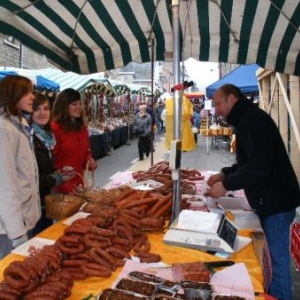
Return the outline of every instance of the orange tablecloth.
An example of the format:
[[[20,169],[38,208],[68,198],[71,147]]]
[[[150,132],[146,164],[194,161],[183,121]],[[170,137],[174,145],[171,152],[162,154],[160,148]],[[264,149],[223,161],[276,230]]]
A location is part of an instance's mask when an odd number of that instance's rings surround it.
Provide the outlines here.
[[[149,240],[151,243],[152,252],[158,253],[162,256],[162,261],[168,264],[181,262],[206,261],[222,260],[217,257],[198,250],[168,245],[163,243],[163,233],[153,233],[149,235]],[[80,281],[76,281],[72,290],[72,295],[66,299],[70,300],[79,300],[84,298],[91,294],[96,295],[103,289],[111,287],[112,283],[116,280],[121,270],[119,267],[110,278],[105,278],[105,279],[93,277]],[[255,253],[253,245],[250,244],[237,253],[234,254],[230,259],[240,263],[245,263],[251,278],[255,293],[256,292],[263,292],[263,278],[262,271]],[[38,235],[43,238],[56,239],[63,234],[63,231],[66,226],[60,221]],[[0,280],[3,280],[3,271],[9,263],[15,260],[23,260],[25,257],[15,254],[11,254],[0,261]],[[260,300],[265,299],[262,297],[255,297]]]

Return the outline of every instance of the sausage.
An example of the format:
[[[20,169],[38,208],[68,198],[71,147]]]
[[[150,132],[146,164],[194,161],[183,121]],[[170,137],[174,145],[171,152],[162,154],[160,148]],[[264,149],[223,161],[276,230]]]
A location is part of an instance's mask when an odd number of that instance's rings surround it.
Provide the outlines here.
[[[122,208],[128,209],[131,208],[142,205],[146,204],[150,205],[152,203],[156,202],[158,199],[155,197],[150,197],[148,198],[142,199],[130,201],[130,203],[124,205]]]
[[[22,297],[22,292],[15,289],[10,288],[5,281],[2,281],[0,285],[0,300],[13,300],[20,299],[21,295]]]
[[[84,253],[79,253],[71,255],[69,257],[70,260],[84,260],[90,262],[92,261],[92,259],[90,255],[90,253],[86,252],[82,252]]]
[[[168,201],[168,202],[164,204],[161,208],[154,213],[153,216],[154,217],[158,218],[164,216],[165,213],[172,208],[172,201]]]
[[[118,236],[122,238],[126,238],[130,243],[131,244],[133,244],[134,241],[133,236],[133,230],[125,227],[123,226],[119,226],[119,225],[114,227],[114,231],[117,235]]]
[[[116,203],[115,202],[115,206],[118,210],[123,208],[123,206],[129,203],[134,200],[138,200],[140,197],[139,193],[137,192],[133,193],[135,194],[130,194],[128,197],[124,198]]]
[[[13,262],[5,269],[3,274],[7,285],[13,289],[17,289],[18,290],[22,289],[28,286],[30,282],[31,278],[30,273],[24,268],[22,263],[15,261],[17,262]]]
[[[81,242],[80,244],[80,238],[76,236],[68,236],[62,235],[56,242],[56,244],[63,253],[70,254],[74,254],[83,252],[84,248],[84,246]]]
[[[64,268],[63,267],[62,272],[66,272],[70,275],[73,280],[82,280],[87,278],[87,275],[86,274],[82,272],[81,268],[78,267],[74,268],[76,267],[72,268]]]
[[[122,259],[126,258],[131,259],[131,257],[129,253],[122,249],[114,246],[111,246],[107,248],[106,251],[107,252],[113,257],[118,259]]]
[[[150,249],[151,246],[149,241],[144,239],[139,239],[135,244],[133,248],[133,250],[137,253],[147,253],[151,250]]]
[[[86,246],[92,248],[98,247],[102,248],[106,248],[112,244],[110,238],[103,236],[98,235],[93,233],[88,233],[90,234],[86,234],[83,238],[83,241]]]
[[[139,257],[141,263],[146,263],[159,262],[161,259],[160,255],[153,253],[139,253],[134,256]]]
[[[127,239],[119,237],[114,237],[112,240],[112,244],[113,246],[117,246],[129,252],[130,251],[132,247],[131,243]]]
[[[21,298],[18,297],[12,293],[8,291],[1,291],[0,298],[0,300],[17,300]]]
[[[90,228],[90,232],[96,234],[106,237],[113,237],[117,235],[113,232],[113,231],[97,227],[98,226],[93,226]]]
[[[174,194],[170,193],[166,196],[165,196],[157,201],[147,212],[146,215],[149,216],[153,216],[153,214],[166,203],[172,199],[172,195]]]
[[[86,234],[90,231],[90,227],[93,225],[89,226],[85,226],[75,225],[72,224],[72,225],[68,227],[64,230],[64,234],[67,235],[82,235]]]
[[[86,264],[81,266],[82,271],[88,276],[99,277],[110,277],[112,273],[112,270],[109,268],[102,265],[97,264],[93,263],[88,263]]]
[[[134,191],[133,189],[128,189],[124,191],[115,199],[115,204],[126,197],[135,192]]]
[[[92,248],[90,251],[91,257],[92,257],[94,261],[103,266],[110,268],[111,270],[115,270],[116,266],[115,267],[115,262],[114,260],[109,253],[104,250],[100,248]]]
[[[64,260],[61,264],[62,267],[70,268],[77,267],[81,267],[82,265],[87,263],[87,261],[82,259],[81,260],[79,259],[75,260],[77,259],[70,259],[68,260]]]
[[[91,224],[95,225],[99,227],[103,227],[103,228],[107,226],[107,219],[100,216],[96,216],[90,215],[86,218],[88,219],[93,223]]]
[[[135,212],[134,210],[128,209],[120,209],[118,212],[120,216],[124,216],[123,215],[131,217],[134,219],[140,219],[140,217],[139,213]]]
[[[140,219],[141,225],[141,229],[144,230],[144,228],[158,228],[162,229],[164,225],[165,221],[161,218],[149,217],[145,218],[144,217],[141,221]]]

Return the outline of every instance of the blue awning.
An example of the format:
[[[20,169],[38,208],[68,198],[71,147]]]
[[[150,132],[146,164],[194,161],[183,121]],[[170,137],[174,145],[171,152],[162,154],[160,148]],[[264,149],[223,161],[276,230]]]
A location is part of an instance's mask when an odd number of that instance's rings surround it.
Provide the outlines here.
[[[51,91],[55,92],[59,91],[60,87],[60,85],[59,84],[40,75],[35,75],[27,76],[23,74],[21,74],[19,75],[25,76],[31,79],[35,87],[35,90],[42,91]],[[1,70],[0,73],[0,80],[6,76],[11,75],[18,75],[20,74],[16,71],[6,70]]]
[[[256,70],[260,67],[256,64],[252,64],[250,65],[243,65],[238,67],[219,80],[215,82],[206,88],[206,96],[210,98],[211,97],[212,97],[214,92],[223,85],[226,84],[233,84],[240,88],[242,92],[246,94],[249,93],[253,93],[258,92],[258,84],[256,74]]]

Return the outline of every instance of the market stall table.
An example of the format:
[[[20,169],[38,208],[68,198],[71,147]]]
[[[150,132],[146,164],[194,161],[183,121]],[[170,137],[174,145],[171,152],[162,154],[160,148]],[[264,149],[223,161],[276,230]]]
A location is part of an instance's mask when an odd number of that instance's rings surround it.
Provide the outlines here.
[[[111,132],[111,145],[114,149],[115,148],[121,145],[121,128],[119,127],[114,129]]]
[[[122,126],[124,127],[120,127],[121,133],[120,140],[121,138],[121,144],[125,144],[129,139],[130,141],[130,137],[132,133],[132,127],[131,125],[128,129],[128,126]]]
[[[163,243],[163,233],[149,233],[149,239],[151,246],[152,252],[158,253],[162,256],[162,261],[167,264],[177,263],[181,262],[208,261],[220,260],[220,258],[198,250],[167,245]],[[123,268],[118,268],[112,275],[110,278],[106,278],[90,277],[84,280],[79,281],[75,281],[74,287],[72,289],[72,295],[66,299],[70,300],[77,300],[82,299],[92,294],[96,295],[103,289],[111,287],[113,283],[118,277],[122,269]],[[255,292],[263,292],[263,278],[262,271],[254,251],[254,245],[250,244],[237,253],[236,253],[229,259],[245,264],[250,275]],[[40,237],[57,240],[63,233],[63,230],[67,227],[63,224],[63,220],[55,224],[38,235]],[[15,260],[22,260],[26,257],[15,254],[10,254],[0,261],[0,268],[2,271],[0,275],[0,280],[3,280],[3,271],[9,264],[11,262]],[[258,295],[256,299],[262,300],[264,298]]]
[[[92,155],[94,159],[98,159],[107,155],[108,149],[109,149],[108,144],[108,133],[106,132],[102,133],[104,134],[100,134],[92,135],[90,137],[90,143],[91,145]]]

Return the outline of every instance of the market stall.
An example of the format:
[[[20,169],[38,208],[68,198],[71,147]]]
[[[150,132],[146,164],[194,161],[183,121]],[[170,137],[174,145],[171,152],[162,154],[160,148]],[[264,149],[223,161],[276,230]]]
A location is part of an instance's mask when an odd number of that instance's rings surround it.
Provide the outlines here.
[[[94,299],[89,297],[98,295],[102,290],[114,287],[119,280],[127,276],[129,271],[141,271],[173,281],[177,281],[174,271],[170,266],[199,262],[221,261],[225,258],[187,247],[181,247],[166,243],[165,238],[168,224],[170,193],[172,187],[168,184],[172,181],[167,162],[159,162],[148,170],[121,174],[103,190],[91,190],[87,195],[87,202],[82,212],[58,222],[25,244],[14,250],[14,252],[0,261],[0,270],[5,270],[14,261],[23,261],[34,249],[35,253],[32,257],[41,253],[39,247],[55,243],[63,254],[58,261],[59,265],[52,265],[43,281],[35,281],[37,285],[45,283],[52,272],[67,272],[75,278],[71,293],[66,299]],[[263,291],[263,274],[253,246],[250,242],[239,250],[230,254],[230,258],[235,264],[207,277],[213,285],[214,292],[226,289],[232,295],[246,295],[244,299],[264,299],[257,295]],[[197,196],[204,193],[204,178],[210,173],[189,169],[181,169],[182,180],[182,187],[185,193],[189,193],[189,201],[184,200],[187,195],[183,196],[182,202],[187,209],[183,211],[193,211],[203,206]],[[90,240],[92,231],[103,237],[102,243],[110,239],[112,246],[102,246],[113,256],[115,250],[124,257],[131,253],[131,259],[122,262],[120,256],[111,262],[114,266],[99,277],[91,276],[89,272],[96,272],[95,263],[88,263],[92,269],[83,268],[87,258],[94,259],[95,253],[102,254],[100,250],[96,252],[95,240]],[[149,264],[143,262],[143,257],[151,253],[162,262]],[[125,243],[121,248],[112,248],[121,240],[134,238],[132,244],[128,249]],[[250,238],[252,230],[239,230],[239,235]],[[162,211],[159,203],[168,203],[168,209]],[[132,230],[132,235],[126,230],[120,228],[121,225]],[[65,241],[72,241],[78,246],[74,247]],[[76,266],[81,270],[82,265],[81,277],[76,270]],[[198,201],[194,202],[192,197],[196,197]],[[0,274],[0,279],[3,280],[3,274]],[[139,240],[143,245],[137,244]],[[73,264],[72,268],[66,266]],[[141,233],[143,238],[139,239]],[[90,243],[94,245],[89,247]]]
[[[6,76],[11,75],[19,75],[24,76],[28,78],[32,81],[34,88],[34,89],[37,92],[45,93],[50,100],[50,102],[54,101],[55,98],[60,89],[60,85],[56,82],[46,78],[43,76],[30,72],[30,70],[19,69],[15,70],[8,70],[2,69],[4,70],[0,70],[0,80]]]
[[[243,94],[251,94],[258,93],[258,84],[256,74],[256,70],[260,67],[254,63],[249,65],[242,65],[238,67],[219,80],[213,83],[206,88],[206,96],[210,98],[213,97],[213,93],[224,84],[233,84],[237,86],[241,90]]]
[[[183,263],[199,261],[210,261],[221,260],[214,256],[197,250],[167,245],[163,243],[163,233],[153,233],[149,235],[149,240],[153,249],[160,254],[164,263],[169,264],[182,262]],[[122,268],[117,268],[109,278],[90,277],[83,280],[76,280],[72,289],[72,295],[66,299],[71,300],[75,300],[87,298],[91,294],[95,296],[100,293],[103,289],[110,288],[118,277],[122,271]],[[233,255],[230,259],[235,261],[237,263],[241,263],[245,264],[250,275],[255,292],[263,292],[262,281],[262,273],[252,245],[249,245],[248,247]],[[63,231],[67,226],[62,223],[64,222],[59,222],[39,235],[39,237],[56,240],[62,235]],[[12,254],[0,261],[0,267],[3,271],[12,261],[19,260],[23,260],[24,256]],[[3,280],[3,274],[0,274],[0,279]],[[254,299],[265,299],[262,297],[257,297]]]

